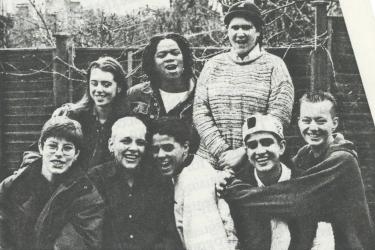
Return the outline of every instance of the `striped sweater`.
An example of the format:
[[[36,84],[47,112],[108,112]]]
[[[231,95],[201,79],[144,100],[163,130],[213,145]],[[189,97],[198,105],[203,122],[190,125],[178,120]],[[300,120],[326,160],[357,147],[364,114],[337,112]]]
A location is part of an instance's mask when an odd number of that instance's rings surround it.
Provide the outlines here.
[[[206,63],[202,71],[198,80],[194,102],[193,119],[196,127],[201,138],[201,143],[200,148],[197,154],[208,160],[213,166],[218,167],[217,162],[218,158],[222,152],[231,149],[235,149],[242,146],[242,126],[246,118],[257,112],[265,113],[273,115],[282,121],[283,125],[287,125],[290,121],[294,97],[294,88],[289,73],[285,64],[282,59],[263,50],[256,46],[243,61],[235,56],[233,52],[224,53],[216,56]]]

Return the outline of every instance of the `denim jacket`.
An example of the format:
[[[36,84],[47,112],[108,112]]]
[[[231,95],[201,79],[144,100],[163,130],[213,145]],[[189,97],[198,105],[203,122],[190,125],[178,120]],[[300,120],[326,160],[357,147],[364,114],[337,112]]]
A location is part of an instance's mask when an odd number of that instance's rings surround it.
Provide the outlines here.
[[[129,104],[130,111],[136,114],[142,114],[153,120],[163,116],[173,116],[178,117],[184,120],[190,124],[192,124],[192,107],[195,89],[195,81],[191,79],[190,84],[189,92],[186,98],[176,105],[173,109],[168,112],[166,112],[162,98],[158,89],[150,84],[150,82],[146,82],[138,84],[130,88],[127,93],[127,100]]]

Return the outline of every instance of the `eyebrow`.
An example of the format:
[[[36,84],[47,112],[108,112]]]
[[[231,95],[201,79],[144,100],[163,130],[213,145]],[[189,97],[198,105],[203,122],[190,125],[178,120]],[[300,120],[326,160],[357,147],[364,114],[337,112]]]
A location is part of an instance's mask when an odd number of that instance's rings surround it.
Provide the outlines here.
[[[180,52],[180,49],[176,48],[176,49],[165,50],[161,50],[157,52],[157,54],[159,53],[174,52],[178,52],[176,51]]]

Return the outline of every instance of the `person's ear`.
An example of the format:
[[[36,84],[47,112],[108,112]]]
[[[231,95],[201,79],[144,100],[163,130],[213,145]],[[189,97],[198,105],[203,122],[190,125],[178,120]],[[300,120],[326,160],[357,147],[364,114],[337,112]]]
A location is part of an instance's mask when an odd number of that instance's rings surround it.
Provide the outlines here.
[[[184,154],[188,155],[190,148],[190,143],[191,142],[187,141],[183,144],[184,152]]]
[[[282,139],[284,140],[282,140],[279,142],[280,150],[280,155],[283,155],[286,149],[286,140]]]
[[[39,153],[42,154],[43,148],[42,144],[40,141],[38,144]]]
[[[335,131],[337,128],[339,124],[339,119],[336,115],[334,118],[333,116],[333,125],[332,132],[336,132]]]
[[[78,158],[80,154],[80,150],[77,149],[74,157],[74,161],[76,161]]]
[[[111,136],[108,140],[108,148],[110,153],[113,153],[113,139]]]

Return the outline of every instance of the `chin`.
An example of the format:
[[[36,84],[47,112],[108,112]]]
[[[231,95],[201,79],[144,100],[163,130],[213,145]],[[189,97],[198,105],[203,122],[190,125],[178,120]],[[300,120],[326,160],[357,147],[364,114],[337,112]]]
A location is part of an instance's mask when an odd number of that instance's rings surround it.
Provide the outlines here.
[[[311,138],[307,137],[305,137],[305,141],[310,145],[313,146],[318,147],[324,144],[324,141],[320,139],[318,140],[312,140]]]

